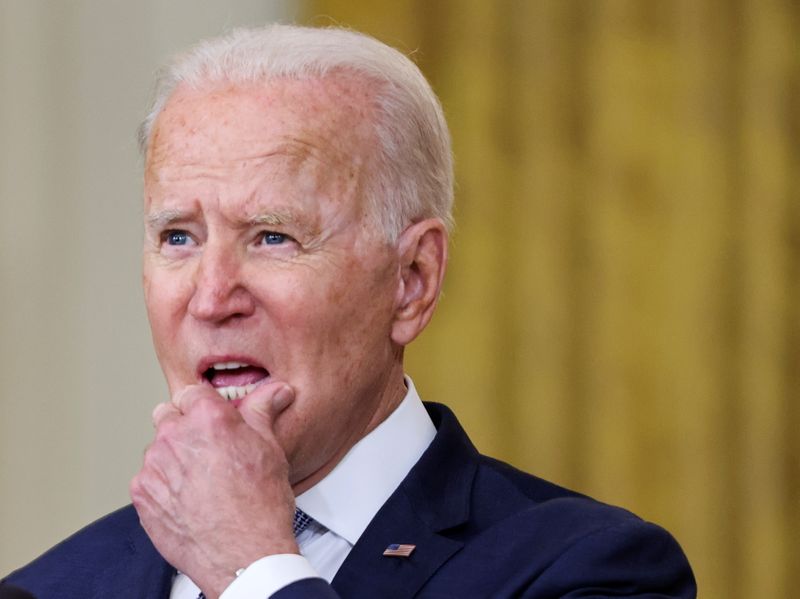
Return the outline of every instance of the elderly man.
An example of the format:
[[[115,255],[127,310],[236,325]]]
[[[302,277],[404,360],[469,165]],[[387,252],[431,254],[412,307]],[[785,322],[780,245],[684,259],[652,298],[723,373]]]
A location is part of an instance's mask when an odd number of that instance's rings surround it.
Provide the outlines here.
[[[403,369],[403,350],[426,326],[434,311],[445,269],[452,194],[452,168],[448,132],[438,102],[421,73],[406,57],[370,38],[350,31],[275,26],[241,31],[196,46],[164,70],[141,137],[145,158],[144,290],[156,351],[173,397],[153,411],[156,435],[131,486],[132,504],[81,531],[7,580],[43,598],[171,597],[176,599],[295,597],[692,597],[695,589],[691,571],[678,545],[665,531],[630,514],[563,489],[478,454],[447,407],[423,403]]]

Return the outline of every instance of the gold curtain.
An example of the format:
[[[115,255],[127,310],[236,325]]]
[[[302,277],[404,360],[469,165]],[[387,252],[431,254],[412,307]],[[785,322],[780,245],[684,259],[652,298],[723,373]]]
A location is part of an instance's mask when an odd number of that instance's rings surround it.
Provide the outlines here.
[[[673,531],[694,565],[703,598],[774,598],[795,596],[800,585],[800,239],[800,101],[800,5],[791,0],[503,0],[316,0],[309,3],[305,22],[318,25],[337,23],[364,30],[414,56],[441,97],[452,129],[457,163],[457,223],[444,298],[431,327],[409,351],[408,366],[424,396],[453,406],[480,449],[557,482],[629,508]]]

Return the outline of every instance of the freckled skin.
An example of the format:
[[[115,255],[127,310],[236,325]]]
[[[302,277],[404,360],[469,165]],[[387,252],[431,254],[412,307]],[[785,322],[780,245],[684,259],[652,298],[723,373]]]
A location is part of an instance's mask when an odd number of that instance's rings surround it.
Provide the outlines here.
[[[198,90],[178,88],[157,120],[145,170],[145,215],[171,210],[186,216],[168,226],[187,232],[192,243],[178,248],[162,244],[163,229],[147,226],[144,253],[144,290],[156,350],[172,394],[198,381],[198,360],[207,355],[248,355],[267,367],[273,380],[284,380],[296,390],[296,401],[275,422],[275,433],[290,463],[290,480],[298,493],[321,479],[353,444],[388,415],[403,397],[401,346],[391,340],[400,274],[397,252],[366,219],[367,210],[360,193],[375,145],[371,127],[370,93],[366,84],[342,75],[324,80],[280,81],[259,88],[209,87]],[[291,236],[292,240],[276,246],[259,244],[258,235],[267,229]],[[248,221],[256,214],[288,214],[284,224],[251,226]]]

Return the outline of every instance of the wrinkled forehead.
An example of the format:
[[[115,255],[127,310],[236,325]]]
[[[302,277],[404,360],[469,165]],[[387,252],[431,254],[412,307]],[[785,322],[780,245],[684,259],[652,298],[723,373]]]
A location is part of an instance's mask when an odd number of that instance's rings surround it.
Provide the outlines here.
[[[376,151],[375,118],[375,85],[364,77],[348,72],[334,72],[327,75],[301,78],[275,77],[258,82],[232,83],[228,81],[204,83],[198,86],[179,85],[171,95],[156,120],[148,147],[145,176],[152,174],[151,170],[174,164],[208,163],[217,161],[221,163],[262,155],[288,143],[301,153],[303,149],[325,154],[326,162],[349,163],[362,163]]]

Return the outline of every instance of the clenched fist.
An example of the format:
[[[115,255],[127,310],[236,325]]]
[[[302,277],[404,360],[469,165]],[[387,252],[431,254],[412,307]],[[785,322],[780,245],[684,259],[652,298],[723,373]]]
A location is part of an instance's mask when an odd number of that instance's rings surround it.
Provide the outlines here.
[[[168,403],[158,405],[153,412],[155,439],[145,452],[143,467],[130,484],[130,494],[144,528],[158,550],[169,563],[190,577],[209,598],[217,597],[233,579],[237,570],[266,555],[299,552],[291,529],[295,500],[288,478],[288,462],[273,433],[273,421],[295,399],[292,389],[284,383],[263,383],[242,400],[238,408],[207,386],[196,385],[185,388]]]

